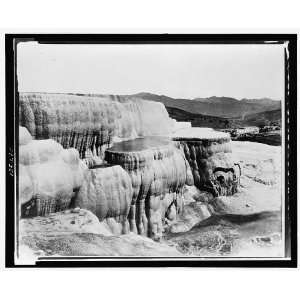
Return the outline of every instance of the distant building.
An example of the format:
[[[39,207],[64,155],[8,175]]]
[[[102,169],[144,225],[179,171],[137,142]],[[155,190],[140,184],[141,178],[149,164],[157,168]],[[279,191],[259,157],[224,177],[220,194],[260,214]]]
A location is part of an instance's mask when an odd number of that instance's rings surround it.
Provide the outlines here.
[[[250,126],[252,127],[242,127],[235,129],[231,130],[231,135],[235,137],[238,136],[248,134],[255,134],[259,133],[259,128],[254,126]]]
[[[259,132],[264,133],[262,132],[267,132],[271,131],[280,130],[280,126],[276,125],[272,125],[270,126],[264,126],[259,129]]]

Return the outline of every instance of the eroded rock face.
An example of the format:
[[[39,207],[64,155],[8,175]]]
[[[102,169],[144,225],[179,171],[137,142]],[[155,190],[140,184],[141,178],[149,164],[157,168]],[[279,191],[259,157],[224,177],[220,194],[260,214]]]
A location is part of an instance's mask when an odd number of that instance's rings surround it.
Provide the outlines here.
[[[201,190],[210,191],[215,197],[220,196],[232,195],[237,192],[237,188],[239,185],[239,179],[241,174],[241,170],[239,164],[234,162],[231,153],[230,135],[221,132],[217,132],[210,129],[205,130],[200,128],[192,128],[188,130],[180,130],[173,135],[173,140],[178,141],[183,152],[191,168],[195,186]]]
[[[115,144],[114,146],[106,151],[106,160],[111,164],[121,165],[128,173],[132,182],[133,194],[128,217],[131,231],[157,239],[161,237],[163,229],[163,220],[166,218],[173,221],[182,209],[183,204],[182,189],[185,184],[193,185],[193,180],[189,166],[183,154],[170,139],[159,137],[149,137]]]
[[[131,179],[127,172],[119,166],[113,166],[111,167],[91,169],[86,171],[83,182],[75,201],[75,206],[87,209],[95,214],[100,221],[105,221],[114,234],[125,234],[129,232],[129,227],[128,216],[133,194]]]
[[[19,149],[19,200],[21,207],[21,216],[24,217],[42,215],[50,214],[49,213],[66,209],[70,204],[72,198],[81,185],[86,167],[79,157],[78,151],[74,149],[63,149],[61,145],[52,140],[32,140],[26,128],[21,127],[19,131],[20,138]]]
[[[112,145],[113,141],[119,141],[136,138],[140,136],[155,135],[168,135],[172,130],[173,120],[169,118],[168,114],[163,104],[157,102],[135,99],[137,100],[128,100],[124,97],[116,96],[91,96],[60,94],[34,93],[20,93],[19,98],[20,109],[19,114],[20,125],[26,127],[32,136],[36,139],[52,139],[56,141],[65,148],[74,148],[78,150],[81,158],[86,159],[88,164],[93,164],[101,163],[105,149]]]

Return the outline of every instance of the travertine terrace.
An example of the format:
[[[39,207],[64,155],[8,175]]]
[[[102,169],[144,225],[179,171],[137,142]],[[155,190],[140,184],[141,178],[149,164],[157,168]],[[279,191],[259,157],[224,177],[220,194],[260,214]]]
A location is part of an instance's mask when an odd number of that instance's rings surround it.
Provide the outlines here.
[[[183,190],[187,186],[195,185],[198,189],[207,191],[216,196],[234,194],[238,188],[240,169],[231,159],[230,137],[226,134],[209,129],[191,128],[189,123],[179,123],[169,117],[164,105],[160,103],[136,99],[131,100],[118,96],[93,96],[62,94],[21,93],[20,98],[19,172],[20,188],[20,204],[22,208],[22,217],[27,216],[41,215],[78,206],[89,210],[95,214],[101,222],[106,222],[115,234],[132,232],[151,237],[156,240],[161,238],[165,225],[176,221],[177,216],[183,211],[185,202]]]

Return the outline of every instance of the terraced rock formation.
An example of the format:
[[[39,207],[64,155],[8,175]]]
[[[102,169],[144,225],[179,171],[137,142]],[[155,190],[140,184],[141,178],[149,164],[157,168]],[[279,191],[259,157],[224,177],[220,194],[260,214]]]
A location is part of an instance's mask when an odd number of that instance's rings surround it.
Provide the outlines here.
[[[65,94],[29,93],[20,93],[19,98],[19,119],[20,125],[26,127],[32,136],[36,139],[52,139],[58,142],[65,148],[73,147],[79,151],[80,158],[87,159],[89,164],[92,165],[102,162],[105,149],[111,146],[114,141],[119,141],[137,138],[138,136],[159,135],[167,135],[171,133],[174,122],[169,116],[163,104],[149,101],[127,100],[119,96],[85,96]]]
[[[231,151],[230,137],[228,134],[221,132],[217,132],[210,129],[194,128],[180,130],[173,134],[173,140],[179,142],[192,171],[195,186],[201,190],[208,191],[216,197],[221,196],[233,195],[236,192],[239,185],[239,178],[241,175],[241,169],[239,165],[232,160]]]
[[[22,208],[22,216],[40,216],[78,206],[94,213],[101,222],[105,222],[113,234],[120,234],[132,232],[151,237],[156,240],[160,239],[166,225],[175,221],[183,211],[185,199],[183,193],[185,187],[195,185],[198,189],[208,191],[215,196],[230,195],[236,192],[239,181],[240,170],[231,159],[230,137],[226,134],[207,129],[191,128],[189,123],[177,123],[169,117],[164,106],[160,103],[116,96],[92,96],[61,94],[29,93],[20,93],[20,124],[26,127],[20,127],[19,187],[20,201]]]
[[[127,233],[130,231],[129,227],[128,216],[133,194],[132,184],[130,176],[119,166],[110,166],[112,167],[90,169],[85,172],[84,179],[78,194],[75,200],[74,206],[77,207],[84,208],[94,213],[98,218],[100,222],[105,221],[112,233],[118,235]]]
[[[53,140],[49,139],[45,140],[33,140],[26,128],[20,126],[19,133],[20,137],[19,142],[19,201],[21,208],[21,216],[23,217],[48,215],[50,213],[63,210],[68,208],[72,199],[76,194],[82,183],[84,173],[87,168],[84,163],[80,160],[77,150],[73,148],[65,149],[59,144]]]
[[[183,188],[185,184],[193,185],[193,178],[188,164],[183,154],[169,138],[157,137],[147,137],[134,140],[118,143],[111,148],[106,150],[106,159],[108,163],[122,166],[128,173],[131,179],[133,191],[133,196],[128,217],[130,225],[130,230],[139,234],[150,236],[155,239],[159,239],[162,235],[165,218],[171,221],[175,219],[177,214],[181,212],[183,208]]]

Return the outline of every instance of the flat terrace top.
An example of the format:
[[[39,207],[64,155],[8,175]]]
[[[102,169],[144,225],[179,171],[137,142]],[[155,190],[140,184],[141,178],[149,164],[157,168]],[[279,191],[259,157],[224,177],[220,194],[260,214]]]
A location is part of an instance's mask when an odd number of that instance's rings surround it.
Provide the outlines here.
[[[230,135],[227,133],[222,132],[213,130],[212,128],[211,128],[190,127],[192,128],[186,128],[180,129],[173,133],[172,132],[171,138],[175,140],[213,140],[211,141],[218,140],[230,140]]]
[[[114,95],[103,95],[83,94],[61,93],[34,92],[20,92],[19,95],[19,99],[22,101],[27,101],[29,100],[34,101],[49,102],[53,101],[62,102],[64,103],[66,101],[76,102],[81,103],[79,102],[95,101],[100,102],[111,103],[111,101],[124,102],[128,102],[125,97]]]
[[[152,149],[164,147],[170,145],[172,145],[172,141],[171,139],[167,137],[155,136],[146,136],[148,137],[143,137],[117,143],[116,143],[110,148],[105,151],[110,152],[137,152]]]

